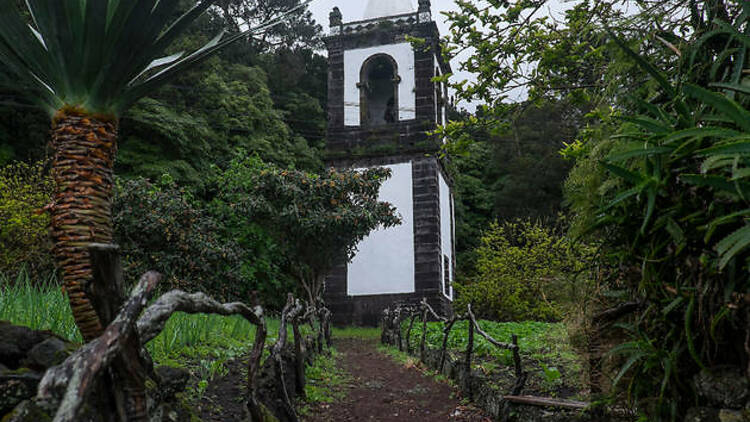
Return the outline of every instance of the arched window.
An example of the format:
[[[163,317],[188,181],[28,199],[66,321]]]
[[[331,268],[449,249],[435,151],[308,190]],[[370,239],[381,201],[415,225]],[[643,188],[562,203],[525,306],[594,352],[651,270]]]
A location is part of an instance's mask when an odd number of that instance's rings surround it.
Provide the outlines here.
[[[367,59],[362,67],[360,77],[360,98],[361,120],[363,126],[377,126],[392,123],[398,121],[398,87],[400,80],[396,61],[390,56],[383,54],[378,54]]]

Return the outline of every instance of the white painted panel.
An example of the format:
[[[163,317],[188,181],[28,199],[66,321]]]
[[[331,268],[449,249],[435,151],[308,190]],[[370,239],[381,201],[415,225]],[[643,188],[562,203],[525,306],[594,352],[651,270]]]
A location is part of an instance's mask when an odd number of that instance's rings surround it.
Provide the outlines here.
[[[344,78],[345,126],[360,126],[360,91],[357,85],[360,81],[361,68],[366,60],[376,54],[386,54],[392,57],[398,65],[398,75],[402,78],[399,87],[399,120],[412,120],[416,118],[415,70],[415,58],[413,49],[410,43],[399,43],[360,49],[348,50],[344,51]]]
[[[358,245],[358,252],[348,267],[347,276],[347,293],[351,296],[406,293],[411,293],[415,291],[414,277],[415,273],[415,262],[412,172],[411,162],[385,166],[391,169],[393,175],[382,186],[379,197],[380,200],[389,202],[395,206],[402,219],[402,224],[395,227],[374,231]]]
[[[448,270],[448,275],[451,285],[450,290],[446,296],[451,299],[453,298],[453,284],[454,278],[453,269],[454,265],[453,260],[453,231],[454,221],[452,201],[453,200],[449,186],[445,180],[442,173],[439,173],[440,207],[441,235],[441,251],[442,249],[441,264],[443,261],[443,256],[447,256],[450,264]],[[441,281],[441,291],[446,292],[442,289],[444,277]],[[446,267],[443,265],[443,272]]]
[[[412,0],[369,0],[363,16],[364,20],[393,16],[403,14],[412,13],[416,11],[413,4]]]

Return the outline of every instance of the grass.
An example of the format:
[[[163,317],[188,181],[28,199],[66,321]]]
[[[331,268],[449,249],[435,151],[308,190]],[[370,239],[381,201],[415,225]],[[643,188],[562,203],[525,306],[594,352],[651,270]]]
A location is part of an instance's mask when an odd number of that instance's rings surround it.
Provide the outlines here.
[[[503,323],[488,321],[478,321],[483,330],[495,339],[502,342],[511,342],[512,335],[517,335],[519,347],[525,369],[531,373],[527,386],[533,391],[554,396],[561,393],[567,396],[575,395],[574,390],[581,391],[583,383],[583,362],[570,343],[566,324],[528,321]],[[511,352],[498,349],[482,337],[475,333],[474,340],[474,368],[497,379],[500,384],[512,383],[514,377],[512,373],[513,361]],[[448,349],[455,353],[463,353],[466,349],[468,341],[468,320],[455,323],[448,340]],[[443,323],[428,323],[426,340],[428,347],[437,349],[441,348],[443,337]],[[414,349],[418,349],[422,333],[422,324],[416,320],[411,333],[410,343]],[[408,327],[408,320],[402,324],[404,336]],[[393,353],[388,354],[394,357]]]
[[[302,416],[313,412],[314,408],[323,404],[333,404],[345,398],[346,394],[345,386],[351,381],[350,376],[337,364],[340,359],[340,354],[332,348],[326,353],[316,355],[313,361],[312,365],[307,366],[305,370],[307,382],[305,386],[305,392],[306,398],[299,411]]]
[[[49,330],[75,343],[82,343],[82,339],[74,322],[67,299],[59,286],[51,279],[33,286],[25,272],[20,272],[18,276],[13,279],[0,275],[0,320],[9,321],[14,324],[25,326],[38,330]]]
[[[338,338],[350,338],[370,340],[375,339],[379,339],[381,335],[381,331],[380,328],[374,327],[334,327],[332,331],[333,337]]]
[[[557,359],[578,359],[569,343],[567,328],[563,323],[527,322],[515,322],[501,323],[489,321],[478,321],[484,331],[498,341],[510,343],[513,334],[517,335],[521,353],[531,358],[542,359],[553,357]],[[504,364],[513,364],[511,351],[501,350],[490,344],[487,340],[475,333],[474,342],[474,354],[478,357],[488,357],[493,358]],[[452,350],[465,351],[468,341],[468,321],[459,321],[454,325],[448,340],[448,348]],[[432,348],[439,348],[442,344],[443,338],[442,323],[431,322],[427,324],[427,334],[426,341]],[[422,324],[416,321],[412,329],[410,342],[413,347],[421,342]],[[407,321],[402,326],[404,335],[408,326]]]
[[[186,360],[199,360],[206,358],[223,361],[236,357],[247,351],[255,337],[255,327],[239,316],[226,317],[214,315],[192,315],[177,313],[170,318],[161,334],[146,345],[155,362],[162,365],[183,366]],[[66,296],[54,280],[33,285],[23,271],[14,280],[0,275],[0,319],[39,330],[49,330],[75,343],[82,343],[81,337],[75,325]],[[268,343],[275,342],[279,326],[279,319],[267,319]]]

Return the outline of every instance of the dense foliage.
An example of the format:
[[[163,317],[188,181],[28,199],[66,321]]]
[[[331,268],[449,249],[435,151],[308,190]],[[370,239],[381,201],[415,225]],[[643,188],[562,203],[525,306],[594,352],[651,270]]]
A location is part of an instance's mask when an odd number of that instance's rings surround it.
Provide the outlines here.
[[[240,223],[258,223],[274,238],[289,266],[287,270],[305,289],[309,303],[319,303],[325,278],[334,266],[343,260],[349,261],[353,258],[358,243],[372,231],[380,227],[389,227],[401,223],[392,204],[378,201],[378,193],[382,183],[390,176],[389,169],[375,168],[363,171],[347,170],[339,171],[332,168],[322,174],[317,174],[295,170],[287,170],[265,164],[253,156],[235,160],[225,174],[218,198],[222,207],[235,216],[244,216]]]
[[[457,225],[456,231],[459,274],[470,275],[474,270],[476,259],[475,249],[479,246],[482,233],[494,220],[535,219],[554,219],[563,208],[563,193],[561,181],[565,179],[572,163],[560,155],[558,150],[575,137],[577,121],[569,113],[570,104],[559,102],[539,105],[531,103],[520,104],[514,107],[503,130],[494,132],[483,127],[465,126],[453,133],[471,142],[461,148],[460,154],[455,154],[449,162],[455,183]]]
[[[0,270],[0,274],[20,271],[19,264],[22,264],[31,275],[41,280],[49,276],[53,268],[50,255],[51,243],[48,229],[50,216],[43,210],[50,202],[53,183],[46,173],[44,163],[40,162],[30,165],[20,162],[0,168]]]
[[[248,298],[253,285],[242,283],[239,270],[241,255],[233,242],[221,239],[219,235],[220,224],[198,205],[185,190],[180,188],[167,178],[156,185],[142,179],[122,181],[117,185],[113,214],[116,230],[116,241],[121,246],[128,280],[133,282],[148,270],[155,270],[165,274],[165,284],[170,288],[177,288],[188,291],[203,291],[221,298],[229,299]]]
[[[521,95],[537,105],[566,101],[576,134],[566,142],[565,155],[576,162],[566,184],[566,195],[573,214],[572,233],[598,246],[601,284],[600,306],[637,305],[626,308],[638,311],[616,325],[629,333],[612,352],[622,357],[622,369],[612,374],[627,399],[638,408],[645,421],[682,420],[690,405],[701,404],[689,382],[699,370],[721,364],[735,365],[738,372],[747,367],[748,355],[744,345],[748,286],[748,245],[745,136],[748,129],[747,34],[749,10],[747,2],[714,0],[704,2],[591,0],[569,5],[564,13],[548,16],[547,1],[481,1],[458,1],[459,11],[448,14],[453,30],[447,40],[453,51],[471,51],[461,68],[477,73],[476,81],[455,84],[458,98],[483,101],[475,118],[452,122],[442,131],[460,146],[474,133],[506,130],[513,120],[515,105],[508,101]]]
[[[589,292],[586,285],[590,276],[587,272],[587,256],[592,252],[584,245],[570,241],[559,228],[553,228],[538,221],[518,220],[499,224],[493,222],[481,237],[481,244],[475,251],[477,256],[476,273],[465,281],[457,284],[458,297],[455,304],[461,309],[470,303],[476,314],[492,320],[507,321],[517,321],[532,320],[543,321],[558,320],[578,304]]]
[[[632,340],[614,350],[629,359],[619,376],[631,376],[629,390],[635,400],[649,404],[648,411],[657,417],[679,419],[693,392],[680,380],[701,369],[725,364],[744,365],[748,358],[747,352],[737,338],[746,338],[748,326],[745,297],[750,289],[748,275],[750,228],[747,224],[747,158],[750,115],[747,88],[742,83],[743,58],[750,44],[739,35],[750,16],[744,13],[733,22],[716,21],[717,29],[692,42],[680,45],[687,73],[662,73],[645,60],[641,63],[661,85],[664,99],[656,104],[643,103],[642,114],[622,116],[617,139],[603,165],[612,183],[600,187],[601,204],[597,226],[606,233],[611,254],[625,270],[620,273],[620,282],[648,306],[640,319],[630,326]],[[712,56],[712,43],[726,46],[710,73],[719,92],[700,87],[701,66]]]

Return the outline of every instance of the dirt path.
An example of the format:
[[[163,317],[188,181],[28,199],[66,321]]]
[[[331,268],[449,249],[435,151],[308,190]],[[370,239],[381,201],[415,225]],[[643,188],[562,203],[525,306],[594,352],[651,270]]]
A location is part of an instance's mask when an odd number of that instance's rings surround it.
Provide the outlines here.
[[[305,419],[305,422],[336,422],[361,421],[394,422],[398,421],[421,422],[442,422],[449,421],[472,422],[484,422],[490,420],[473,409],[461,406],[456,390],[446,383],[437,382],[434,378],[424,375],[416,368],[408,368],[395,362],[390,358],[377,351],[377,342],[349,339],[339,339],[335,346],[342,356],[341,367],[349,373],[353,379],[348,388],[345,399],[340,403],[328,406],[321,406]]]

